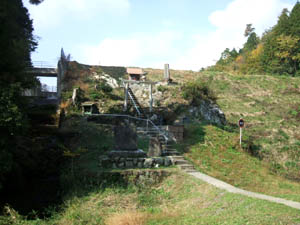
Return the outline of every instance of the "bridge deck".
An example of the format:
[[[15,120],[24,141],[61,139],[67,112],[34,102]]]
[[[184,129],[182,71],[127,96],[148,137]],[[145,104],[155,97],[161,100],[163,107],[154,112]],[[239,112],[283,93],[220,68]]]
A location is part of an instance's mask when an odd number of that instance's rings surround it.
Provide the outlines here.
[[[26,72],[32,74],[36,76],[43,77],[57,77],[57,69],[55,68],[40,68],[35,67],[31,68]]]

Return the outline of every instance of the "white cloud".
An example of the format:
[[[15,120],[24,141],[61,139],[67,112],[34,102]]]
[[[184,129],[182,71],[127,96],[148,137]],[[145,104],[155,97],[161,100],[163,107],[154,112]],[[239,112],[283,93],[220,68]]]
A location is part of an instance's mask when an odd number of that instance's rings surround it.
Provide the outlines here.
[[[277,20],[279,14],[283,8],[291,8],[291,5],[284,3],[280,0],[263,0],[265,1],[257,0],[234,0],[223,10],[216,11],[211,14],[209,18],[210,22],[214,25],[219,29],[224,30],[224,29],[231,30],[244,30],[247,24],[251,23],[255,27],[257,32],[261,33],[267,28],[273,25]]]
[[[214,64],[215,60],[219,59],[222,51],[226,48],[241,48],[244,42],[246,41],[243,35],[245,30],[246,24],[252,23],[255,28],[257,33],[260,35],[267,29],[276,24],[278,17],[283,8],[291,9],[292,5],[287,4],[279,0],[234,0],[223,10],[216,11],[211,14],[209,18],[210,22],[216,27],[215,31],[204,36],[197,35],[194,46],[186,51],[183,56],[175,61],[175,67],[183,69],[187,69],[198,70],[202,67]]]
[[[83,55],[82,62],[85,63],[97,65],[110,65],[127,66],[136,61],[141,54],[139,41],[134,39],[120,40],[116,40],[108,38],[101,42],[98,46],[82,46],[81,51]]]
[[[102,14],[109,13],[117,15],[128,12],[130,5],[129,0],[79,0],[47,0],[37,6],[29,4],[27,0],[25,0],[24,4],[29,10],[31,17],[34,21],[34,27],[37,29],[45,28],[44,29],[51,27],[52,28],[58,25],[63,22],[65,18],[73,17],[79,20],[84,20],[91,19],[97,15]]]
[[[204,35],[200,35],[195,32],[193,38],[180,31],[173,31],[138,33],[130,34],[125,38],[114,36],[107,37],[95,45],[82,44],[73,48],[71,53],[75,59],[83,63],[94,64],[122,66],[134,66],[162,68],[164,63],[169,63],[171,68],[199,70],[202,67],[214,64],[215,60],[219,59],[221,52],[226,48],[241,48],[246,39],[243,36],[246,25],[251,22],[260,36],[264,30],[269,28],[275,24],[279,15],[283,8],[291,9],[292,5],[284,3],[284,0],[233,0],[225,9],[212,12],[209,18],[210,23],[215,27],[215,30]],[[128,0],[47,0],[38,6],[27,5],[34,20],[34,27],[38,29],[43,28],[55,27],[67,17],[70,16],[76,17],[74,21],[93,19],[96,14],[104,14],[108,13],[118,15],[122,13],[127,13],[130,9],[130,4]],[[176,25],[170,20],[166,19],[161,22],[164,28],[175,29]],[[181,43],[192,47],[182,50]],[[76,15],[81,15],[77,19]]]
[[[111,65],[157,67],[161,67],[164,63],[168,62],[172,68],[198,70],[202,67],[214,64],[215,60],[219,59],[221,52],[226,48],[241,48],[245,40],[243,35],[246,24],[252,23],[259,35],[265,30],[275,24],[279,15],[283,8],[287,8],[291,9],[292,5],[287,4],[279,0],[234,0],[223,10],[216,11],[210,14],[209,21],[217,28],[213,32],[202,35],[196,35],[193,37],[184,37],[182,33],[178,32],[163,32],[155,34],[136,34],[129,38],[124,40],[120,39],[106,39],[96,46],[83,46],[84,57],[83,62],[106,65]],[[192,47],[180,53],[176,48],[175,40],[188,41],[192,41]],[[161,22],[165,25],[171,25],[165,20]]]
[[[174,41],[178,40],[182,37],[180,33],[176,32],[162,32],[154,34],[138,33],[133,34],[132,37],[125,39],[119,39],[107,38],[101,41],[100,44],[92,46],[90,45],[81,46],[81,53],[76,57],[84,63],[93,64],[109,65],[124,66],[131,66],[156,67],[158,66],[162,68],[163,64],[162,60],[167,60],[176,50],[174,43]]]

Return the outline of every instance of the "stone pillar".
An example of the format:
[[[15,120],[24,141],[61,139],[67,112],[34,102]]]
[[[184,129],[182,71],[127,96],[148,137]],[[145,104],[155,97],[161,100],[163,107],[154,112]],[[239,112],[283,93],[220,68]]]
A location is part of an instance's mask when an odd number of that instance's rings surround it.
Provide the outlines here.
[[[113,158],[115,157],[130,158],[134,158],[145,157],[146,153],[140,149],[137,148],[137,137],[136,128],[133,124],[128,123],[126,124],[119,125],[114,128],[114,149],[108,153],[108,156]]]
[[[165,64],[164,67],[164,80],[168,82],[170,80],[169,65],[170,64]]]
[[[149,143],[148,157],[160,157],[162,154],[162,146],[158,138],[159,137],[151,137]]]
[[[61,98],[61,94],[63,90],[64,86],[63,84],[63,80],[68,68],[68,60],[67,62],[62,56],[58,62],[57,69],[57,97],[60,103]]]

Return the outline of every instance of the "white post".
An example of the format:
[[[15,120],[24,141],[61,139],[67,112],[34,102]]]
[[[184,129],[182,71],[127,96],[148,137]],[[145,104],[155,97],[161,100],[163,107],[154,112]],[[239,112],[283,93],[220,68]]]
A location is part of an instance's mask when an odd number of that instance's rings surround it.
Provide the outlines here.
[[[152,112],[153,99],[152,98],[152,84],[150,84],[149,89],[149,98],[150,108],[150,112]]]
[[[126,111],[128,106],[128,91],[129,83],[126,83],[125,86],[125,96],[124,107],[124,111]]]
[[[242,128],[240,126],[240,147],[242,143]]]
[[[147,131],[148,133],[148,128],[149,124],[148,126],[149,120],[147,118]]]

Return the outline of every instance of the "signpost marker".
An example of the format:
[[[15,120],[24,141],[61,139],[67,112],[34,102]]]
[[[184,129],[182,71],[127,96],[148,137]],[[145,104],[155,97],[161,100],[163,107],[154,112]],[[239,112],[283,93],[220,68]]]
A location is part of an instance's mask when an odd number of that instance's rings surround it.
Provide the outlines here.
[[[238,124],[240,128],[240,147],[242,143],[242,130],[244,127],[245,123],[243,119],[241,118],[238,123]]]

